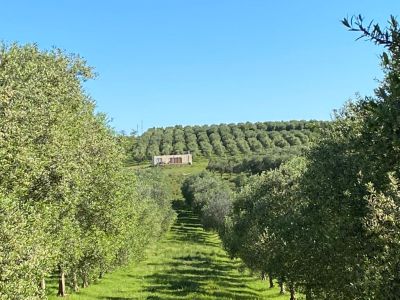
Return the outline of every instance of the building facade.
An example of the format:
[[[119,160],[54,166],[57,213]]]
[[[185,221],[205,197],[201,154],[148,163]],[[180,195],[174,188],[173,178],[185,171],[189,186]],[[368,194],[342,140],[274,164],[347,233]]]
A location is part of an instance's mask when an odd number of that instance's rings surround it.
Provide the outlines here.
[[[153,156],[153,164],[154,166],[161,165],[191,165],[192,163],[192,154],[178,154],[176,155],[169,155]]]

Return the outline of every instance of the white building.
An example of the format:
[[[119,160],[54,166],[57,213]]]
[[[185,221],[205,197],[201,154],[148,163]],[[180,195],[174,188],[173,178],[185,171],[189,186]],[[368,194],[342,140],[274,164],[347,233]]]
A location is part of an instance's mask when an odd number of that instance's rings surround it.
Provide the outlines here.
[[[192,163],[192,154],[179,154],[175,155],[170,155],[154,156],[153,159],[153,164],[154,166],[159,165],[191,165]]]

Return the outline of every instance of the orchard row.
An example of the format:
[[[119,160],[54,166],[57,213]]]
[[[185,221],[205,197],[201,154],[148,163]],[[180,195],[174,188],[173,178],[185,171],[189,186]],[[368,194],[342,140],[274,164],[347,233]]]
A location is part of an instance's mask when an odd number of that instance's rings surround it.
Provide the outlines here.
[[[230,124],[225,124],[206,126],[179,126],[163,128],[152,128],[139,137],[132,151],[133,159],[139,161],[150,159],[155,155],[181,154],[185,152],[189,151],[195,156],[203,156],[207,157],[216,156],[230,156],[254,154],[261,154],[272,148],[284,148],[294,146],[308,145],[313,138],[320,127],[326,127],[328,123],[319,121],[291,121],[289,122],[266,122]]]
[[[250,177],[236,194],[230,190],[229,186],[222,178],[208,173],[192,176],[185,180],[182,190],[188,204],[199,213],[205,226],[219,233],[226,249],[232,257],[240,257],[249,268],[278,281],[283,293],[285,285],[289,290],[291,300],[297,299],[296,292],[301,292],[307,299],[368,300],[400,299],[400,79],[400,27],[395,18],[390,18],[389,29],[383,30],[377,25],[364,27],[362,17],[357,17],[342,22],[353,31],[360,31],[363,37],[385,46],[386,51],[382,56],[384,79],[376,90],[375,97],[360,98],[346,105],[336,114],[335,119],[316,142],[303,155],[285,162],[275,169]]]
[[[115,268],[141,258],[148,245],[155,241],[168,229],[174,218],[167,189],[160,174],[150,172],[133,174],[124,168],[122,150],[117,144],[114,132],[107,125],[104,116],[95,114],[93,101],[83,92],[82,82],[93,77],[92,71],[80,57],[68,55],[58,50],[46,52],[40,50],[34,45],[21,46],[15,45],[0,47],[0,299],[46,299],[46,280],[57,273],[59,286],[58,295],[64,296],[68,288],[77,290],[94,282]]]

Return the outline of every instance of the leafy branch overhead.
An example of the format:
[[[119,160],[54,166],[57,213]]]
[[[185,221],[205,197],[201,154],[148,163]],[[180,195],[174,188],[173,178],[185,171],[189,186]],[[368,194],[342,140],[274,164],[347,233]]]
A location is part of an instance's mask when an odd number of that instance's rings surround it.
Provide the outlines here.
[[[399,27],[397,19],[393,16],[390,17],[389,28],[383,28],[377,23],[372,20],[367,25],[364,23],[364,19],[362,15],[356,15],[358,16],[353,16],[349,19],[348,17],[344,18],[341,22],[350,31],[360,32],[362,34],[356,39],[358,40],[364,38],[373,42],[378,45],[382,45],[389,48],[393,46],[397,43],[398,47],[399,37]]]

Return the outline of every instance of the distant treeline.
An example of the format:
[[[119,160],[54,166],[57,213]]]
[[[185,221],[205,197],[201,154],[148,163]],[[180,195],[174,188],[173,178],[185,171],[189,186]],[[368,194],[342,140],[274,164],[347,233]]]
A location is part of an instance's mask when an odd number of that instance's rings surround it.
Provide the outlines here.
[[[155,155],[181,154],[189,150],[196,157],[200,156],[211,157],[233,156],[255,154],[265,154],[269,149],[278,148],[285,148],[295,146],[304,146],[309,144],[312,139],[316,136],[319,129],[328,126],[329,122],[325,121],[291,121],[285,122],[267,122],[227,124],[196,126],[180,126],[161,128],[152,128],[147,131],[137,139],[131,153],[135,161],[142,161],[151,159]]]

